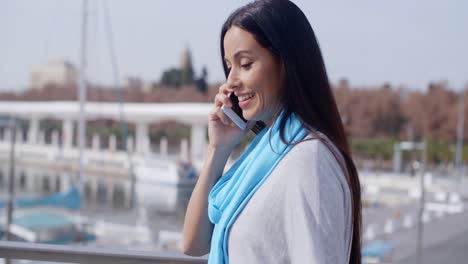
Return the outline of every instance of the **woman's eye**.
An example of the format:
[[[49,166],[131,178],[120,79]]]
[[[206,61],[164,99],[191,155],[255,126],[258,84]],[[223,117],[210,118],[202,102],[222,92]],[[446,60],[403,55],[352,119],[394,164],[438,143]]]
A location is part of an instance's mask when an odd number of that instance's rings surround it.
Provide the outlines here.
[[[250,63],[246,63],[241,65],[242,68],[247,69],[251,67],[252,63],[251,61]]]

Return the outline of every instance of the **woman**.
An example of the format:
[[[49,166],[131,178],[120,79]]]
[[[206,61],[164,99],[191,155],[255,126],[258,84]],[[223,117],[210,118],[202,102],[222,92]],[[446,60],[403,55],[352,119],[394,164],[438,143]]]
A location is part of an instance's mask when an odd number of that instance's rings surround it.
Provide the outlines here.
[[[296,5],[287,0],[266,0],[253,2],[235,11],[223,25],[221,35],[221,54],[227,81],[219,89],[214,101],[214,108],[209,114],[209,141],[205,161],[187,209],[184,226],[183,253],[198,256],[210,253],[209,263],[361,263],[360,246],[361,213],[360,186],[357,172],[353,163],[341,120],[329,83],[321,53],[312,29],[306,17]],[[243,154],[221,178],[226,162],[233,149],[255,124],[264,123],[264,127]],[[222,104],[230,108],[234,105],[227,95],[232,92],[237,96],[245,119],[249,120],[245,130],[241,130],[231,122],[221,109]]]

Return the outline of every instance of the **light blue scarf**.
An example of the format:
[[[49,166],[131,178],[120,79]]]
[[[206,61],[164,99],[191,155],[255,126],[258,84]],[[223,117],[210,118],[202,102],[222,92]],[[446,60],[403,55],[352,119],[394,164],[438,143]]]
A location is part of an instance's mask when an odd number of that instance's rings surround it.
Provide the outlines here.
[[[251,143],[247,149],[224,175],[218,181],[212,189],[208,198],[209,204],[208,209],[208,213],[210,221],[215,224],[211,241],[211,248],[208,263],[215,264],[229,263],[227,249],[227,245],[229,230],[232,225],[251,197],[272,172],[279,162],[293,146],[288,146],[281,141],[279,128],[279,124],[283,114],[283,112],[269,129],[263,129]],[[287,142],[297,142],[303,139],[307,135],[308,131],[304,128],[295,114],[292,114],[286,122],[284,135]]]

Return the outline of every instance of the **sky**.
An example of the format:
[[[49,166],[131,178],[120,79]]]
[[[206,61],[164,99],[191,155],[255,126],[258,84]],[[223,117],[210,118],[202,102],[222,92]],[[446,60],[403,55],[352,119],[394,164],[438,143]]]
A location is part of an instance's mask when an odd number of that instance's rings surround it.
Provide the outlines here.
[[[457,91],[468,85],[468,0],[390,0],[356,0],[350,1],[326,0],[293,0],[305,13],[317,36],[324,58],[330,80],[334,82],[346,77],[352,86],[374,86],[389,83],[393,86],[403,86],[413,89],[425,89],[431,81],[448,81],[449,87]],[[111,22],[120,78],[131,76],[139,77],[146,81],[159,81],[163,70],[178,66],[182,50],[189,46],[196,75],[200,74],[203,66],[208,68],[208,79],[210,83],[224,81],[219,50],[219,33],[222,24],[231,12],[250,1],[232,0],[112,0],[107,2]],[[31,66],[43,64],[52,59],[66,59],[79,66],[82,12],[82,0],[0,0],[0,91],[21,91],[29,85]],[[87,75],[92,83],[113,84],[108,42],[105,33],[105,15],[102,0],[89,0]]]

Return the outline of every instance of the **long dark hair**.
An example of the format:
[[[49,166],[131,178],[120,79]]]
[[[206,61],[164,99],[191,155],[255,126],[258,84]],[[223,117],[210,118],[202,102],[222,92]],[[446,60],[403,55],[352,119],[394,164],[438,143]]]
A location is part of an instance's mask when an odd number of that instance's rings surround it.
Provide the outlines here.
[[[293,113],[297,115],[305,127],[317,138],[325,143],[327,137],[338,150],[343,159],[335,156],[342,167],[346,176],[352,199],[352,215],[353,231],[350,260],[350,264],[361,264],[361,193],[358,173],[351,156],[351,153],[335,100],[332,92],[319,46],[312,28],[304,13],[293,3],[287,0],[260,0],[248,4],[234,11],[228,18],[222,27],[220,43],[222,62],[227,79],[229,72],[224,59],[224,37],[227,31],[233,26],[237,26],[253,34],[258,43],[267,49],[282,62],[285,72],[284,82],[279,96],[280,101],[284,106],[284,114],[280,122],[280,134],[283,141],[285,141],[284,130],[287,118]],[[330,144],[326,144],[332,153],[336,152]],[[285,142],[289,144],[295,144],[292,142]],[[319,135],[323,133],[326,137]]]

